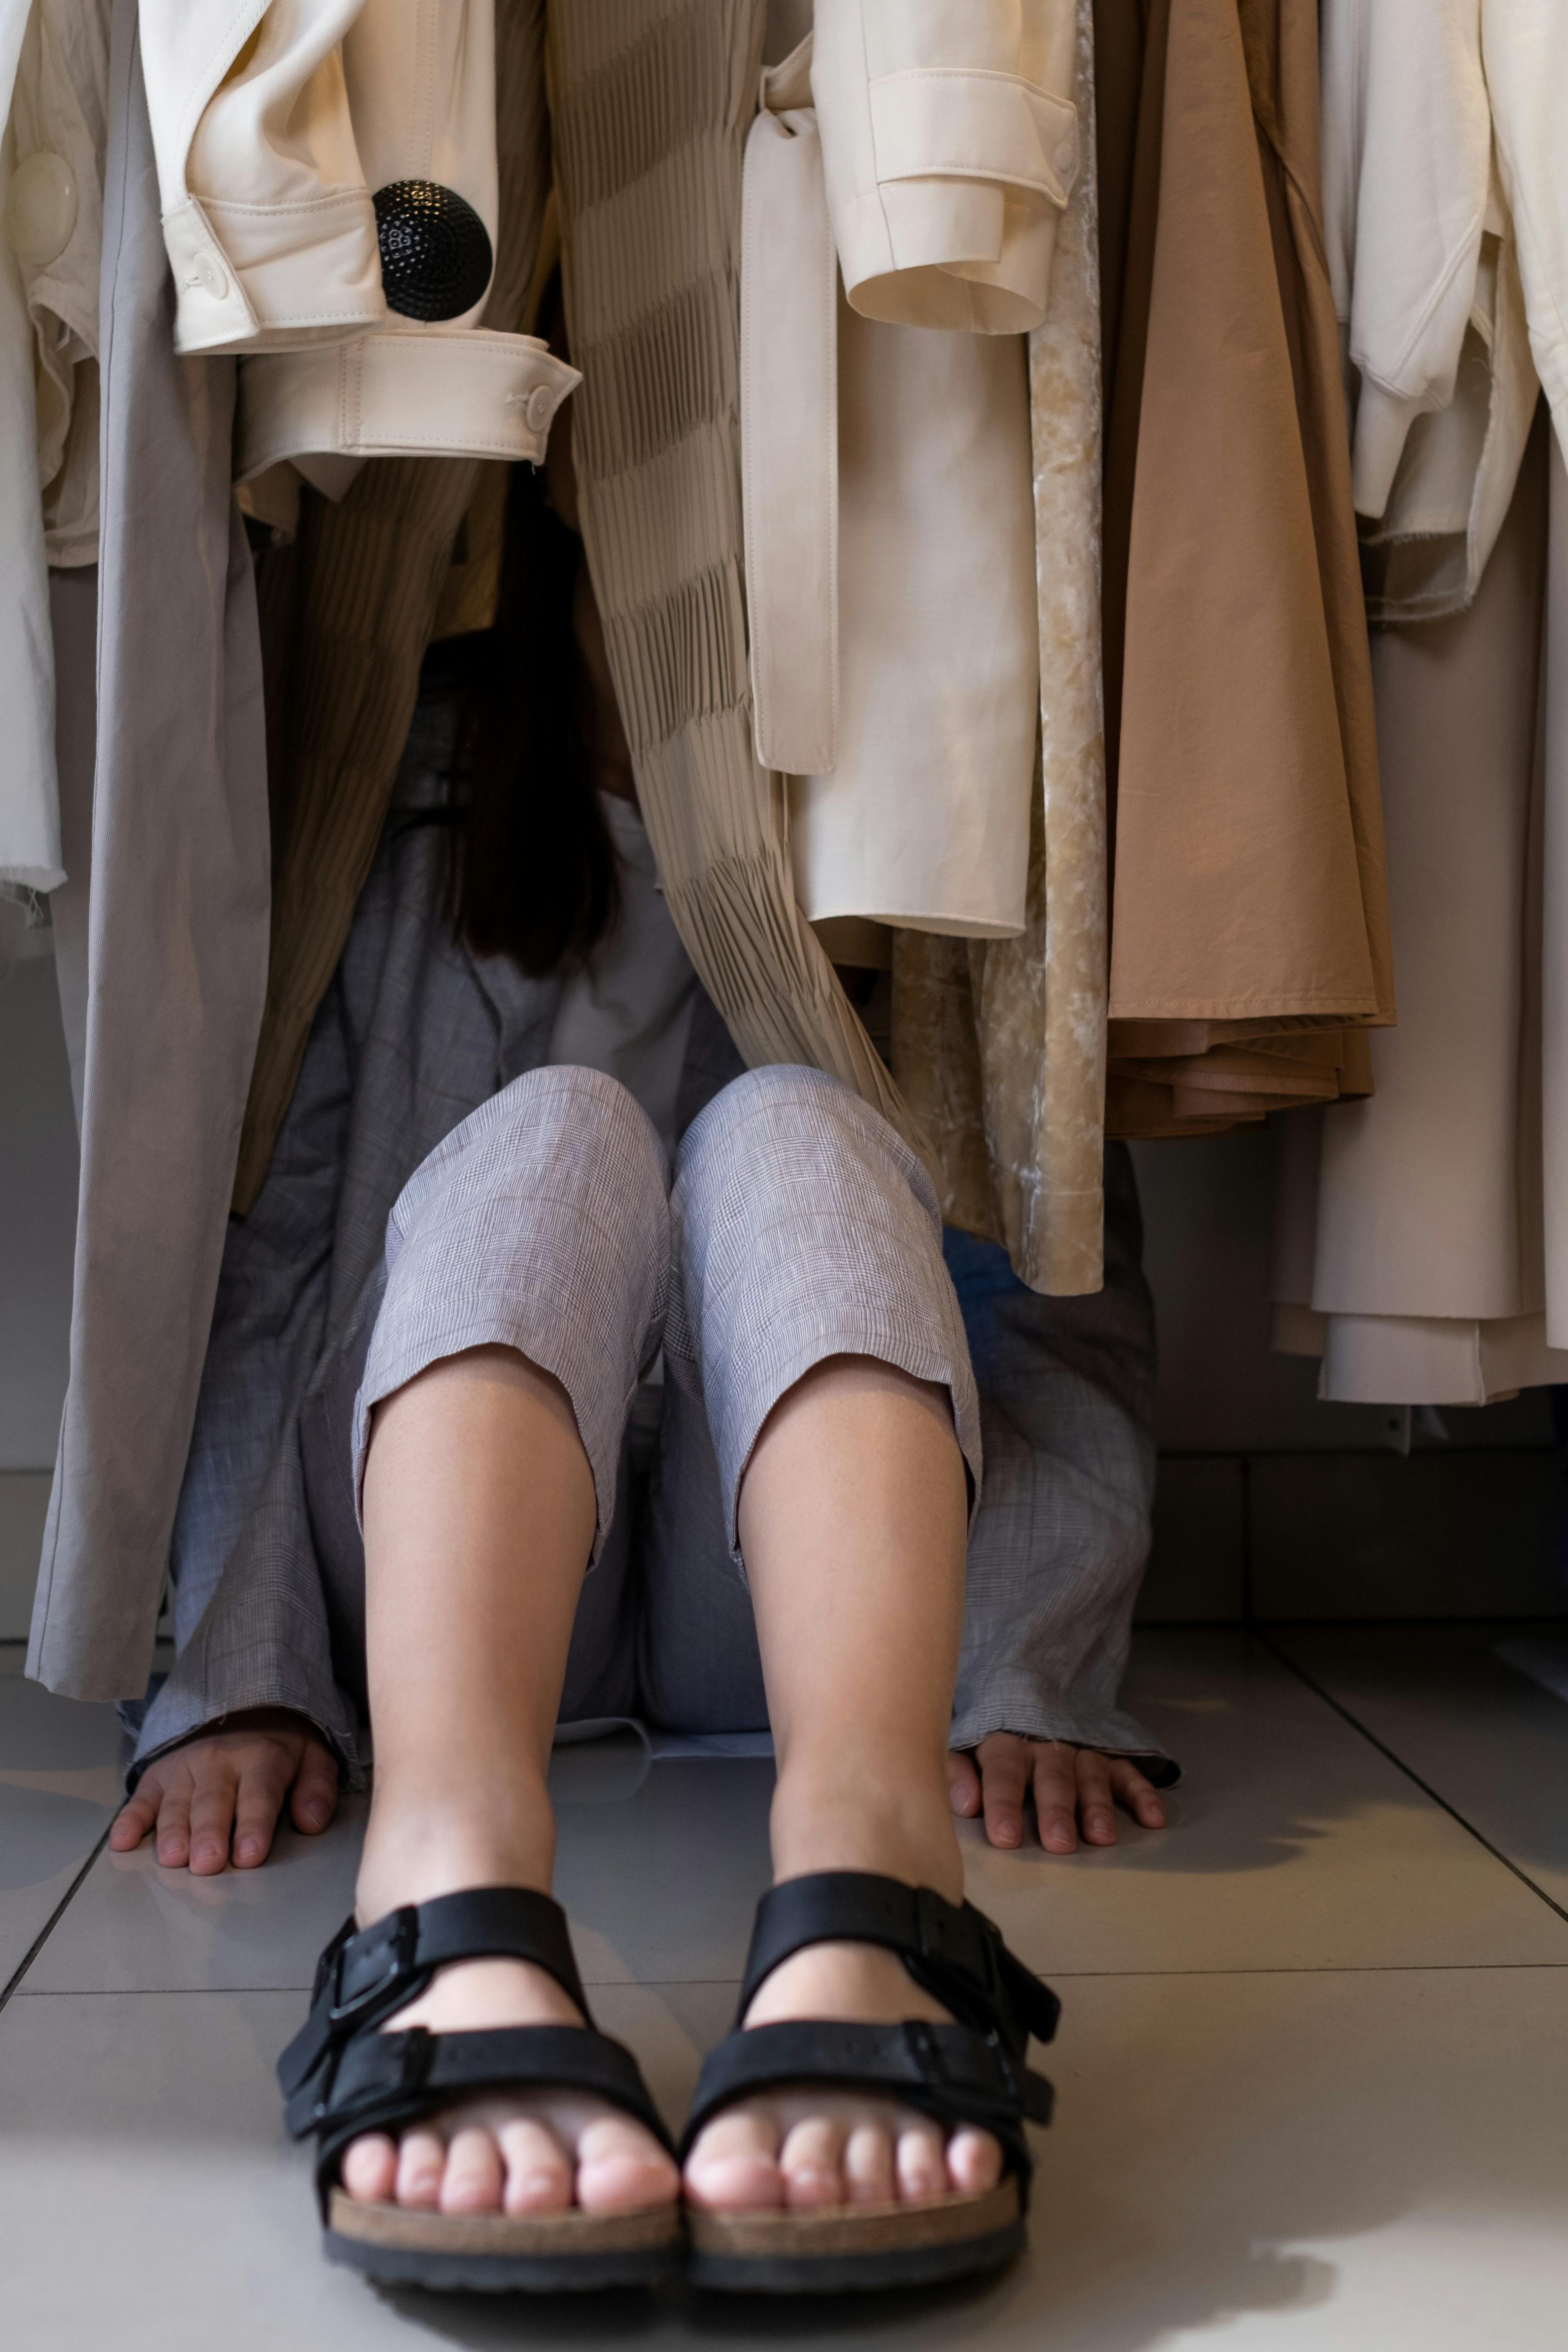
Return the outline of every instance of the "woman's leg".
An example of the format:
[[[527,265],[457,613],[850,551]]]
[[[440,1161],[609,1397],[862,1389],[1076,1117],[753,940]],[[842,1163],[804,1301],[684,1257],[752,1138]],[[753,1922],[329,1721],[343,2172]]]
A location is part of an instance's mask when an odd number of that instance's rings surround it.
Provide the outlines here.
[[[405,1192],[393,1220],[388,1287],[361,1392],[368,1678],[375,1757],[374,1794],[355,1906],[363,1925],[401,1906],[488,1884],[550,1890],[555,1833],[544,1780],[578,1597],[596,1533],[611,1517],[620,1411],[661,1306],[668,1229],[658,1150],[646,1121],[621,1089],[590,1073],[552,1070],[521,1082],[451,1138]],[[594,2098],[542,2093],[468,2103],[393,2139],[368,2135],[346,2152],[342,2179],[351,2194],[457,2211],[639,2208],[674,2197],[675,2167],[645,2128]],[[448,1967],[388,2025],[439,2031],[581,2021],[556,1980],[527,1963],[491,1958]]]
[[[700,1365],[722,1487],[752,1591],[779,1772],[771,1823],[775,1878],[839,1868],[876,1872],[960,1898],[963,1881],[948,1793],[946,1754],[963,1602],[970,1465],[978,1469],[976,1404],[957,1304],[942,1264],[936,1206],[923,1172],[885,1122],[845,1089],[814,1073],[775,1068],[742,1080],[705,1113],[689,1139],[675,1196],[681,1275],[669,1348],[677,1378]],[[740,2102],[704,2130],[687,2162],[688,2189],[707,2205],[822,2204],[989,2188],[999,2175],[1000,2151],[988,2134],[963,2130],[945,2144],[937,2126],[888,2101],[808,2092]],[[810,2016],[876,2021],[945,2015],[889,1952],[836,1942],[802,1950],[763,1981],[746,2022]]]
[[[875,1872],[963,1899],[963,1872],[947,1787],[947,1740],[963,1605],[968,1490],[947,1392],[873,1359],[842,1357],[815,1368],[781,1401],[767,1423],[741,1489],[740,1531],[753,1598],[779,1769],[770,1826],[775,1880],[834,1868]],[[990,2135],[965,2130],[946,2142],[935,2124],[883,2101],[803,2095],[739,2107],[710,2124],[688,2160],[688,2182],[701,2201],[718,2206],[926,2198],[995,2185],[1001,2155]],[[865,2020],[942,2019],[948,2012],[913,1984],[897,1956],[878,1948],[834,1942],[807,1948],[779,1967],[757,1992],[747,2023],[814,2016]]]

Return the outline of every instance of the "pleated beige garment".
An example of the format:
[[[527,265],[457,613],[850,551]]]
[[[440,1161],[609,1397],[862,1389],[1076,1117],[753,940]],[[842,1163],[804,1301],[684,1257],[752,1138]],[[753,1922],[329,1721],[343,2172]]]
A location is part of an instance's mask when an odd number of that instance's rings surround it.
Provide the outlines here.
[[[1048,316],[1028,341],[1042,719],[1042,764],[1033,804],[1026,931],[1015,940],[968,941],[900,931],[894,944],[893,1069],[933,1139],[948,1221],[1006,1244],[1016,1270],[1033,1289],[1063,1296],[1098,1290],[1101,1278],[1106,935],[1105,772],[1100,667],[1100,325],[1096,176],[1083,170],[1058,226]],[[1079,0],[1076,98],[1087,154],[1095,145],[1095,67],[1093,0]]]
[[[1392,1020],[1394,1003],[1373,712],[1335,323],[1321,238],[1315,0],[1163,0],[1133,14],[1101,4],[1114,39],[1138,55],[1107,68],[1127,112],[1140,81],[1136,131],[1122,121],[1111,143],[1131,174],[1119,211],[1127,250],[1107,488],[1107,673],[1117,749],[1108,1129],[1129,1135],[1212,1131],[1279,1108],[1366,1090],[1363,1027]]]
[[[448,574],[453,541],[482,471],[479,460],[382,457],[366,464],[339,506],[304,489],[294,544],[268,551],[258,563],[273,823],[273,910],[267,1002],[241,1141],[233,1205],[241,1214],[252,1205],[267,1173],[279,1125],[292,1094],[311,1023],[341,955],[379,835],[417,694],[419,667]],[[507,331],[520,327],[548,193],[548,132],[544,111],[543,0],[500,0],[496,11],[498,138],[500,187],[496,271],[483,323]]]
[[[920,1149],[924,1141],[795,902],[788,856],[783,782],[760,767],[753,751],[743,585],[739,420],[739,283],[742,144],[756,102],[764,13],[755,0],[629,0],[611,9],[558,0],[549,9],[549,89],[563,247],[563,286],[574,362],[584,373],[573,425],[584,540],[646,822],[674,919],[700,976],[749,1063],[809,1063],[842,1077],[873,1103]]]

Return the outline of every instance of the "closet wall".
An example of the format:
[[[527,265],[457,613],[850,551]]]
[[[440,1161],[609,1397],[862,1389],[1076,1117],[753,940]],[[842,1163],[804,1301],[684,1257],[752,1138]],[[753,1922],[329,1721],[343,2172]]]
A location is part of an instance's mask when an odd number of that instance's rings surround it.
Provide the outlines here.
[[[1160,1312],[1162,1470],[1155,1551],[1142,1611],[1151,1620],[1568,1613],[1568,1592],[1553,1557],[1560,1486],[1544,1394],[1481,1411],[1448,1410],[1405,1431],[1404,1415],[1372,1407],[1318,1404],[1315,1365],[1269,1352],[1266,1303],[1274,1137],[1263,1131],[1210,1140],[1135,1146],[1147,1232],[1147,1262]],[[68,1080],[50,961],[0,964],[0,1088],[5,1147],[0,1153],[0,1640],[25,1637],[66,1376],[77,1150]]]

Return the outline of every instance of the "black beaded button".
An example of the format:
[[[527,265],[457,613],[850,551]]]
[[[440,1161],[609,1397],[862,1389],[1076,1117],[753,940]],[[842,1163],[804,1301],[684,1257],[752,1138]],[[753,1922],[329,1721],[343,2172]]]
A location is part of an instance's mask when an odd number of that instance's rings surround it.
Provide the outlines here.
[[[478,213],[456,192],[434,182],[411,180],[388,184],[374,194],[384,297],[390,310],[427,323],[460,316],[479,302],[489,281],[494,258],[490,238]]]

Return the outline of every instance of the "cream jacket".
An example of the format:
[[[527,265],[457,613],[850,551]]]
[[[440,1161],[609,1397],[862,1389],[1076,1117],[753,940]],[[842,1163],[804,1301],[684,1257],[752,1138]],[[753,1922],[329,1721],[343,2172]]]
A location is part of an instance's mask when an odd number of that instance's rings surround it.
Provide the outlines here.
[[[334,493],[346,485],[350,462],[370,455],[441,453],[539,460],[555,409],[579,379],[534,338],[490,332],[480,324],[494,268],[498,213],[492,0],[250,0],[222,9],[211,0],[142,0],[142,43],[165,237],[177,289],[175,346],[183,352],[237,352],[243,360],[237,476],[244,480],[287,458]]]
[[[1079,169],[1076,0],[976,0],[959,12],[939,0],[816,0],[813,35],[765,74],[745,150],[742,258],[742,446],[755,740],[760,764],[787,776],[795,895],[812,921],[865,920],[985,939],[1023,931],[1040,690],[1025,333],[1045,319],[1058,221]]]

